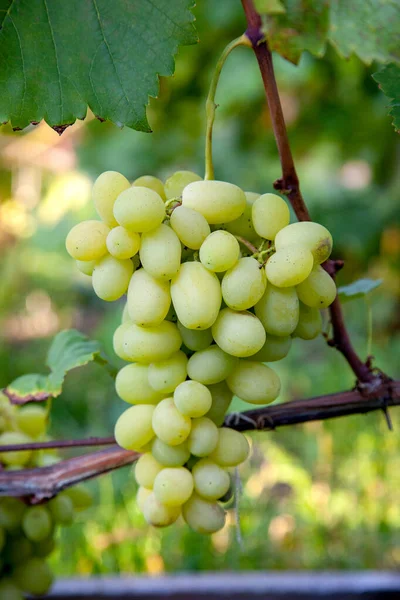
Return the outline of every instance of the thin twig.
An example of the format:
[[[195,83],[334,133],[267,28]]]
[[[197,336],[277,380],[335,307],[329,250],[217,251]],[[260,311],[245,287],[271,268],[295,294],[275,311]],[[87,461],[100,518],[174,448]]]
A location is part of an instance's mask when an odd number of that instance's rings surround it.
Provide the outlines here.
[[[85,447],[107,445],[115,444],[115,437],[89,437],[91,438],[64,440],[57,440],[33,442],[21,444],[14,444],[0,445],[0,452],[11,452],[23,450],[57,449],[79,447]]]

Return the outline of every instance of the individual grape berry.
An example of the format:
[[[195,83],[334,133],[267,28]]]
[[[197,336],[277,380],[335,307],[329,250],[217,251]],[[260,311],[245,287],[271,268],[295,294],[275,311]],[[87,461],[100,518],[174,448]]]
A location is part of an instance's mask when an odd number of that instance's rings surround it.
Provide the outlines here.
[[[151,363],[148,368],[148,380],[151,387],[158,392],[164,394],[172,393],[178,385],[185,381],[187,374],[187,368],[188,358],[182,351],[178,351],[170,357],[162,361]]]
[[[31,458],[32,454],[32,450],[21,450],[23,451],[0,452],[0,459],[2,463],[10,467],[15,466],[21,467],[27,464]],[[26,444],[31,442],[31,438],[22,433],[14,431],[6,431],[0,435],[0,446],[3,445]]]
[[[230,477],[227,471],[209,459],[203,458],[198,461],[193,468],[192,472],[194,484],[194,488],[197,494],[210,501],[217,500],[224,496],[228,491],[230,487]]]
[[[126,293],[134,268],[131,260],[120,260],[108,255],[98,261],[94,268],[92,276],[92,283],[94,291],[98,297],[105,301],[114,301],[118,299]]]
[[[155,478],[153,491],[157,499],[163,504],[167,506],[180,506],[186,502],[190,497],[193,491],[194,484],[193,481],[193,477],[190,471],[183,467],[168,467],[161,469]]]
[[[202,181],[202,178],[200,176],[193,172],[185,170],[181,170],[176,172],[167,179],[165,183],[165,192],[168,199],[180,197],[185,187],[189,184],[196,181]]]
[[[74,505],[72,499],[68,495],[64,494],[59,494],[49,502],[47,506],[50,512],[54,522],[59,524],[66,525],[72,524],[74,517]]]
[[[202,214],[190,208],[182,206],[178,206],[173,211],[170,218],[170,224],[173,229],[184,246],[194,250],[198,250],[211,231],[208,222]]]
[[[138,253],[140,246],[140,237],[138,233],[130,231],[121,226],[117,226],[110,230],[107,236],[106,241],[108,252],[117,259],[127,259],[132,257]]]
[[[37,438],[45,433],[47,425],[47,410],[43,407],[38,405],[30,404],[20,408],[16,414],[16,423],[18,428],[25,434],[32,438]]]
[[[173,398],[166,398],[159,403],[155,408],[152,421],[153,429],[157,437],[167,444],[173,446],[180,444],[186,440],[190,433],[192,424],[190,417],[182,414],[175,405]]]
[[[217,319],[212,327],[212,331],[214,339],[220,348],[230,355],[240,357],[251,356],[260,350],[265,342],[266,336],[265,331],[261,322],[255,315],[247,311],[241,312],[236,312],[228,308],[226,308],[220,311]]]
[[[191,208],[202,214],[210,224],[217,224],[226,223],[234,220],[242,215],[246,207],[246,197],[244,193],[240,188],[233,184],[221,181],[210,181],[198,181],[191,183],[185,187],[182,193],[182,206]]]
[[[316,308],[311,308],[300,302],[299,319],[296,329],[293,331],[292,336],[307,340],[311,340],[317,337],[322,331],[322,319],[320,311]]]
[[[296,327],[299,319],[299,301],[295,287],[279,288],[274,286],[268,282],[265,293],[255,306],[255,313],[260,320],[266,331],[270,335],[286,337],[292,334]]]
[[[145,499],[143,510],[143,514],[147,522],[155,527],[165,527],[170,525],[176,521],[181,514],[181,510],[180,506],[167,506],[158,501],[153,491]]]
[[[240,236],[253,243],[258,242],[260,239],[254,228],[252,220],[252,208],[253,204],[260,194],[252,192],[245,192],[246,200],[246,206],[242,215],[236,219],[220,226],[222,228],[234,235]]]
[[[268,260],[265,266],[267,278],[272,284],[278,287],[289,287],[296,286],[307,278],[311,272],[313,265],[313,256],[310,250],[300,245],[295,245],[291,246],[286,246],[276,251]]]
[[[188,329],[178,321],[177,324],[180,333],[182,337],[183,343],[189,350],[195,351],[199,351],[204,349],[208,347],[212,344],[213,340],[212,335],[211,328],[206,329],[202,330],[198,330]]]
[[[311,272],[307,279],[297,286],[296,291],[301,302],[312,308],[316,308],[321,309],[326,308],[331,305],[335,298],[337,293],[336,285],[332,278],[322,267],[318,265]]]
[[[290,220],[290,212],[287,204],[281,197],[275,194],[268,193],[262,195],[254,201],[252,208],[252,220],[254,228],[258,235],[267,240],[274,240],[278,232],[289,224]]]
[[[159,226],[165,218],[165,208],[164,203],[160,195],[150,188],[137,186],[133,186],[119,194],[115,202],[113,212],[117,223],[129,230],[137,233],[146,232]]]
[[[152,440],[154,433],[152,425],[152,419],[155,407],[151,405],[147,405],[139,404],[128,409],[123,412],[116,422],[115,429],[115,436],[117,444],[123,448],[129,450],[133,450],[140,451],[142,447]]]
[[[206,534],[210,534],[222,529],[225,524],[225,512],[221,506],[216,502],[211,502],[201,497],[194,492],[191,497],[182,508],[182,515],[185,521],[192,529],[198,533]]]
[[[20,588],[31,594],[39,596],[44,595],[50,588],[53,582],[53,575],[48,564],[41,558],[32,557],[27,562],[22,564],[15,569],[13,576],[13,578]]]
[[[149,364],[152,362],[168,358],[179,350],[182,340],[176,325],[168,321],[163,321],[160,325],[149,327],[141,327],[132,323],[127,323],[120,326],[117,330],[114,347],[117,354],[125,360]]]
[[[216,447],[218,442],[218,428],[212,420],[206,417],[201,417],[192,420],[191,431],[187,441],[188,448],[191,454],[197,457],[205,457],[211,454]]]
[[[210,419],[219,427],[224,423],[224,419],[232,400],[232,393],[229,389],[225,381],[207,386],[211,393],[212,397],[212,406],[205,416]]]
[[[241,360],[235,369],[227,379],[228,386],[234,394],[243,400],[253,404],[267,404],[274,401],[279,395],[281,384],[278,376],[273,369],[262,363],[248,360]]]
[[[113,208],[116,200],[120,193],[129,188],[130,188],[130,182],[121,174],[114,171],[106,171],[97,178],[94,184],[92,194],[94,202],[97,212],[102,220],[110,227],[116,227],[118,224],[114,217]]]
[[[149,372],[149,366],[144,364],[134,363],[125,366],[118,372],[115,383],[117,395],[123,400],[131,404],[156,404],[164,397],[163,394],[157,391],[150,385],[148,376]]]
[[[144,488],[153,489],[154,481],[156,477],[163,469],[163,465],[158,462],[154,457],[151,452],[147,452],[142,454],[136,463],[135,468],[135,478],[137,483]]]
[[[229,428],[223,427],[218,429],[218,440],[214,451],[210,453],[209,458],[222,467],[231,467],[239,465],[247,459],[250,451],[249,444],[246,437],[241,433]]]
[[[164,185],[161,180],[156,177],[149,175],[145,175],[138,178],[133,182],[132,186],[149,188],[156,192],[162,199],[164,202],[166,199],[165,191],[164,189]]]
[[[254,306],[260,300],[264,293],[267,285],[267,280],[265,272],[257,260],[251,257],[246,257],[240,259],[233,267],[226,272],[222,280],[221,286],[223,298],[228,307],[238,311],[246,310]]]
[[[228,354],[216,345],[212,345],[205,349],[194,353],[188,361],[187,370],[190,379],[205,385],[214,384],[225,380],[234,369],[239,359]]]
[[[323,226],[317,223],[308,221],[302,221],[288,225],[279,231],[275,239],[275,246],[277,251],[288,246],[297,245],[303,246],[312,252],[315,264],[320,264],[329,258],[332,250],[332,237],[329,231]]]
[[[265,345],[254,355],[244,360],[251,360],[261,362],[274,362],[283,359],[288,353],[292,344],[292,338],[289,336],[274,336],[267,333]]]
[[[152,490],[140,486],[136,494],[136,499],[137,505],[141,512],[143,513],[147,500],[152,493]]]
[[[98,260],[107,253],[106,239],[110,230],[108,226],[100,221],[92,220],[88,220],[77,224],[69,232],[66,239],[66,248],[71,257],[77,260],[86,261]]]
[[[210,392],[207,387],[196,381],[187,380],[179,384],[176,388],[173,395],[175,405],[181,414],[194,418],[200,417],[206,414],[211,407],[212,403],[212,397]]]
[[[168,225],[162,224],[160,226],[142,235],[141,248],[139,253],[142,264],[145,270],[154,277],[160,279],[168,281],[174,277],[179,271],[181,258],[181,244],[175,232]]]
[[[75,263],[79,271],[84,274],[90,276],[92,275],[94,268],[96,264],[97,260],[85,261],[80,260],[76,260]]]
[[[35,506],[29,508],[25,513],[22,522],[22,529],[29,540],[37,542],[47,538],[52,529],[52,519],[49,510],[43,506]]]
[[[164,466],[173,467],[183,466],[189,459],[190,455],[186,442],[172,446],[164,442],[156,437],[152,443],[151,451],[156,460]]]
[[[239,259],[240,253],[239,243],[233,235],[226,231],[219,230],[211,233],[201,245],[199,255],[201,263],[209,270],[215,272],[223,272],[233,267]]]
[[[137,325],[144,327],[160,325],[167,315],[171,304],[170,286],[168,282],[155,278],[143,268],[134,272],[130,280],[127,295],[127,304],[129,317],[131,321]]]

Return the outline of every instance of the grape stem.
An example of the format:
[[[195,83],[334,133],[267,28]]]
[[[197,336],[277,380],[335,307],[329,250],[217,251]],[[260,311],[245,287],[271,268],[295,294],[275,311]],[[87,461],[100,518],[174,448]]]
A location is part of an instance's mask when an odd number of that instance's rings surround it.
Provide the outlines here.
[[[249,241],[241,236],[235,235],[234,237],[242,244],[247,247],[249,251],[251,251],[253,255],[258,255],[259,251],[260,250]]]
[[[244,46],[251,47],[251,44],[248,38],[244,34],[229,43],[223,51],[218,61],[211,81],[206,103],[206,128],[205,151],[205,180],[214,180],[214,170],[212,158],[212,141],[213,127],[215,118],[215,114],[217,106],[215,102],[215,96],[221,72],[227,58],[233,49],[239,46]]]

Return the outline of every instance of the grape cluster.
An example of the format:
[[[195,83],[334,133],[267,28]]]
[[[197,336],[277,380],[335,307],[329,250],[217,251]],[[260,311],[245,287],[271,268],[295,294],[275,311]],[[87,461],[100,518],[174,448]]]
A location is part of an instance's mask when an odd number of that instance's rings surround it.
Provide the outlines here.
[[[42,596],[52,585],[53,575],[45,558],[54,550],[56,527],[69,525],[74,517],[74,513],[87,507],[91,501],[90,495],[84,487],[78,486],[60,494],[45,504],[29,506],[20,498],[12,497],[0,497],[0,598],[6,600],[23,600],[25,593]],[[24,407],[12,406],[4,395],[0,395],[0,445],[29,443],[44,438],[47,425],[47,410],[41,406],[31,404]],[[53,451],[24,451],[0,452],[0,460],[4,468],[9,470],[50,465],[59,460]]]
[[[321,332],[321,310],[331,304],[337,294],[334,282],[321,265],[331,254],[332,238],[327,229],[315,222],[290,223],[289,207],[279,195],[244,192],[235,185],[221,181],[204,181],[194,173],[180,170],[163,183],[153,176],[142,176],[132,184],[118,172],[104,172],[95,182],[93,192],[95,206],[102,221],[86,221],[75,226],[66,238],[67,249],[83,273],[91,274],[94,291],[102,300],[111,301],[128,294],[121,324],[113,335],[116,355],[129,363],[120,370],[116,379],[116,390],[121,399],[133,405],[120,416],[115,427],[115,437],[121,447],[142,452],[134,472],[139,486],[138,504],[148,522],[159,527],[171,524],[181,515],[191,528],[202,533],[212,533],[224,526],[225,512],[218,501],[229,496],[230,476],[227,469],[238,465],[248,457],[249,445],[245,435],[222,425],[233,394],[252,404],[267,404],[279,397],[280,378],[267,363],[282,359],[289,351],[293,336],[311,340]]]

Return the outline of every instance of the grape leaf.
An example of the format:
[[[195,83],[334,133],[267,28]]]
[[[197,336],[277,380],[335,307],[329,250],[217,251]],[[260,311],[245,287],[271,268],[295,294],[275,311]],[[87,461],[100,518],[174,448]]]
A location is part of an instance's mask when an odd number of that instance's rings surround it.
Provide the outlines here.
[[[43,401],[51,397],[56,397],[61,394],[63,382],[68,371],[93,361],[108,366],[108,362],[101,354],[101,346],[99,342],[90,340],[77,330],[72,329],[63,331],[56,335],[49,349],[46,362],[50,370],[50,375],[34,374],[28,374],[17,378],[3,390],[13,404],[23,404],[33,401]]]
[[[197,42],[193,24],[194,16],[189,10],[193,5],[193,0],[67,0],[0,0],[0,122],[10,121],[15,129],[24,128],[31,122],[37,122],[43,119],[60,133],[78,118],[84,119],[88,107],[101,119],[109,120],[120,126],[124,125],[142,131],[151,131],[145,115],[149,96],[157,96],[159,85],[157,77],[171,75],[174,70],[174,56],[180,46]]]
[[[387,64],[383,68],[377,72],[373,74],[373,77],[385,95],[390,100],[389,109],[390,107],[389,113],[393,118],[393,125],[396,131],[400,131],[400,67],[394,64]]]
[[[368,294],[373,290],[381,285],[383,281],[382,279],[374,280],[365,278],[356,281],[352,283],[338,288],[338,294],[342,301],[345,301],[357,299]]]

